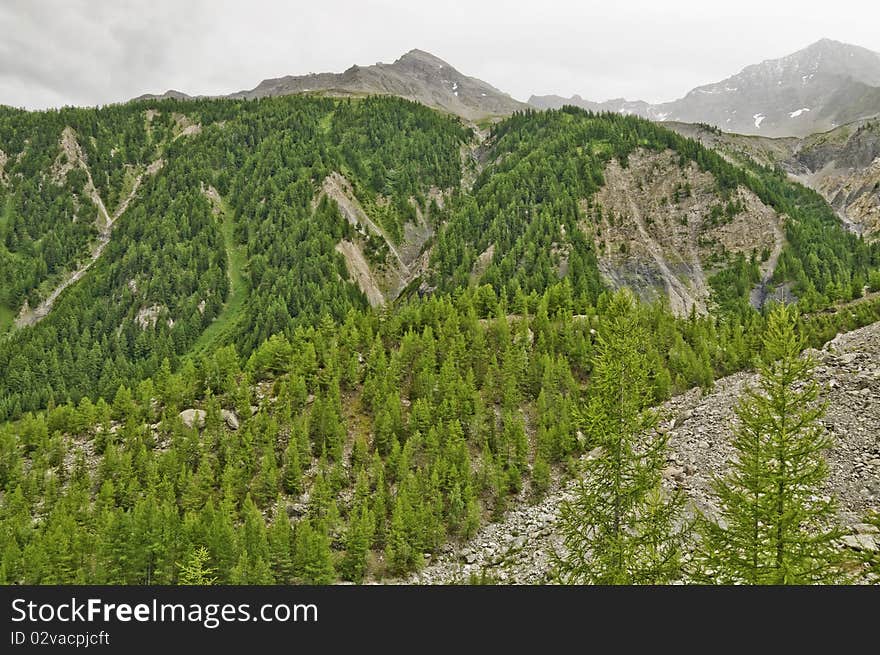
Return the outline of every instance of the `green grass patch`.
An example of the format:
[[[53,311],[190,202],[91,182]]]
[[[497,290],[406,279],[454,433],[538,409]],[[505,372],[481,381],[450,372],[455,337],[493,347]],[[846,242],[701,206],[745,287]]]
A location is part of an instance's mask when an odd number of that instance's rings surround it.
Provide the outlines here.
[[[14,322],[16,314],[14,310],[4,304],[0,304],[0,334],[4,333],[11,328]]]
[[[248,295],[249,286],[243,272],[247,261],[246,246],[237,243],[234,234],[234,219],[232,209],[226,204],[225,200],[221,200],[223,221],[221,228],[228,260],[228,274],[230,278],[230,291],[225,304],[221,313],[204,331],[194,345],[191,352],[194,355],[230,341]]]
[[[332,127],[332,123],[335,112],[329,112],[320,119],[318,127],[322,133],[326,134],[330,132]]]

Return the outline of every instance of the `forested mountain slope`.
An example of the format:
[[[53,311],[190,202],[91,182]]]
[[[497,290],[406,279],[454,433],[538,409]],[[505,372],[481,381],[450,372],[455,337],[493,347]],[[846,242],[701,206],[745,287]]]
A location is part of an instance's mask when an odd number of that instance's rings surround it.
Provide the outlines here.
[[[645,299],[665,295],[679,314],[719,307],[745,309],[751,290],[769,285],[777,256],[776,278],[811,307],[860,294],[878,254],[842,231],[830,209],[811,193],[755,165],[735,166],[699,146],[647,121],[573,110],[519,114],[495,126],[483,145],[460,123],[413,103],[392,99],[339,100],[290,96],[251,102],[206,100],[136,103],[120,108],[39,113],[7,112],[4,168],[6,316],[19,316],[20,330],[8,323],[0,348],[0,409],[6,417],[70,398],[112,396],[121,383],[154,374],[166,357],[175,369],[188,354],[233,342],[245,356],[271,335],[327,319],[340,322],[351,308],[386,304],[419,288],[448,291],[483,282],[509,297],[543,291],[563,277],[580,303],[592,305],[605,284],[633,286]],[[32,196],[55,203],[31,226]],[[70,255],[55,255],[58,234],[70,242]],[[472,167],[483,168],[472,187],[463,183]],[[21,135],[36,129],[41,149]],[[658,180],[659,188],[644,187],[647,179]],[[73,212],[90,215],[90,226]]]
[[[880,322],[833,338],[823,349],[809,352],[818,360],[817,378],[822,386],[822,399],[828,404],[828,413],[823,422],[835,439],[829,455],[830,476],[822,491],[838,499],[838,516],[847,533],[842,542],[851,548],[880,550],[880,535],[875,527],[863,523],[866,512],[876,507],[880,496],[880,450],[875,427],[880,421]],[[472,540],[448,545],[430,565],[407,580],[419,584],[454,584],[476,579],[503,584],[539,584],[553,581],[553,553],[562,549],[558,517],[559,504],[572,497],[577,481],[561,481],[539,502],[514,505],[500,522],[485,526]],[[751,372],[743,372],[718,380],[710,393],[698,388],[670,399],[660,407],[662,430],[668,434],[672,451],[662,475],[666,488],[681,490],[688,498],[690,513],[703,512],[713,515],[719,511],[711,491],[714,478],[723,473],[731,448],[731,420],[743,390],[755,384],[756,376]]]
[[[5,333],[0,339],[0,417],[87,395],[111,397],[122,383],[153,375],[167,357],[175,370],[188,355],[233,343],[245,357],[274,333],[292,335],[295,326],[342,321],[350,309],[389,304],[402,296],[487,284],[513,300],[518,294],[541,293],[563,278],[580,304],[593,305],[604,285],[630,285],[646,299],[665,296],[679,315],[714,308],[746,312],[750,294],[760,305],[772,284],[782,284],[808,308],[860,295],[879,253],[845,232],[820,197],[755,164],[734,165],[700,146],[646,120],[572,110],[520,113],[497,125],[483,144],[456,120],[411,102],[388,98],[353,100],[288,96],[251,102],[220,100],[147,102],[103,109],[32,113],[4,110],[3,255]]]
[[[297,329],[292,338],[272,337],[245,360],[229,346],[176,373],[164,364],[153,379],[122,388],[108,401],[69,403],[0,427],[0,580],[4,583],[178,583],[184,566],[197,565],[220,583],[327,583],[339,578],[356,581],[402,575],[422,567],[425,553],[437,553],[448,540],[467,539],[486,521],[500,518],[510,505],[542,497],[554,477],[594,445],[583,434],[577,408],[588,385],[596,330],[602,328],[609,297],[604,293],[593,308],[574,303],[568,285],[561,283],[510,308],[487,287],[407,304],[391,315],[352,310],[343,324]],[[650,362],[650,393],[657,402],[693,385],[711,386],[713,378],[749,365],[765,325],[757,313],[747,325],[709,318],[675,319],[661,306],[634,308],[650,340],[643,345]],[[880,303],[874,298],[837,313],[808,317],[802,327],[816,345],[837,332],[879,319]]]
[[[568,108],[519,114],[493,127],[483,158],[486,164],[469,197],[450,212],[449,226],[439,234],[432,258],[440,287],[450,289],[476,278],[514,295],[518,289],[539,291],[563,275],[570,280],[573,288],[589,300],[605,282],[631,285],[644,296],[668,295],[679,313],[706,308],[710,286],[715,302],[728,310],[746,305],[756,285],[784,284],[810,308],[860,295],[871,270],[877,267],[880,250],[845,232],[831,208],[814,192],[788,180],[783,173],[747,159],[734,163],[692,141],[646,120]]]
[[[512,498],[544,493],[551,477],[590,445],[579,428],[577,408],[589,388],[596,331],[606,319],[610,286],[629,285],[652,303],[631,308],[645,333],[652,401],[748,367],[764,329],[764,315],[748,303],[755,286],[781,285],[808,310],[850,301],[880,287],[878,249],[843,230],[833,211],[818,195],[753,162],[731,163],[713,151],[646,120],[574,109],[516,114],[480,136],[458,120],[415,103],[393,98],[342,99],[294,96],[256,100],[153,100],[99,109],[1,113],[4,321],[0,337],[0,429],[0,580],[7,582],[179,582],[182,563],[202,561],[223,582],[317,582],[407,574],[448,540],[470,536],[487,519],[500,516]],[[871,295],[837,313],[806,316],[803,326],[813,343],[877,319],[880,303]],[[42,306],[46,314],[16,324],[14,319]],[[644,279],[626,277],[627,266],[647,271]],[[672,300],[680,286],[691,296]]]
[[[367,305],[359,289],[351,283],[337,245],[343,240],[364,253],[380,270],[391,250],[405,242],[404,224],[437,220],[438,206],[428,200],[432,190],[455,188],[460,180],[460,146],[469,133],[457,122],[411,102],[372,98],[355,102],[288,97],[258,102],[207,101],[137,104],[98,110],[69,109],[45,113],[4,112],[3,151],[8,153],[1,193],[4,207],[3,306],[8,318],[40,303],[63,276],[78,266],[104,235],[99,228],[101,197],[111,213],[124,206],[108,244],[84,277],[61,294],[48,315],[31,328],[15,329],[7,318],[0,346],[0,416],[42,406],[48,401],[90,394],[112,395],[123,380],[140,379],[154,372],[166,356],[176,363],[217,318],[223,325],[212,329],[219,343],[236,342],[246,353],[269,336],[324,315],[339,321],[349,308]],[[380,233],[350,224],[328,196],[316,191],[330,175],[347,175]],[[226,311],[230,282],[239,280],[239,311]],[[64,148],[71,142],[88,145],[74,166]],[[150,169],[153,174],[135,177],[160,157],[164,165]]]

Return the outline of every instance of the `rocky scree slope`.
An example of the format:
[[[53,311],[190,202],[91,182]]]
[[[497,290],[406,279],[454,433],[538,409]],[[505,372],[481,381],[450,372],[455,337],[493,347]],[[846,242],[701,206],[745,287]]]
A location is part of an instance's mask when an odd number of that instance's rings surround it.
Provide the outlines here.
[[[822,396],[829,406],[823,422],[835,440],[828,454],[829,478],[824,491],[837,499],[839,518],[850,534],[844,538],[844,547],[880,550],[880,536],[862,522],[868,510],[880,510],[880,322],[838,336],[821,349],[807,352],[817,359],[816,378],[824,390]],[[552,554],[562,543],[555,526],[561,502],[573,495],[574,482],[556,482],[554,489],[536,505],[523,496],[519,505],[509,511],[501,522],[487,525],[469,543],[446,546],[442,554],[408,581],[420,584],[445,584],[468,581],[474,575],[502,583],[538,584],[552,581]],[[688,513],[700,511],[710,515],[717,511],[709,488],[714,477],[725,473],[727,460],[733,453],[730,443],[734,408],[743,390],[757,382],[756,373],[742,372],[717,381],[714,390],[707,394],[696,388],[661,405],[661,429],[668,433],[671,452],[663,474],[665,485],[682,489],[688,500]]]

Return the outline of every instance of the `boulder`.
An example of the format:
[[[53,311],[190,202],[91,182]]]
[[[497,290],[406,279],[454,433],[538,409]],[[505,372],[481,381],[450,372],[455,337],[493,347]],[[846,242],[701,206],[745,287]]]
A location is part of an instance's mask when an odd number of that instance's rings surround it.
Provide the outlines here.
[[[854,550],[861,551],[874,552],[880,550],[880,545],[875,537],[870,534],[854,534],[852,535],[847,535],[842,538],[844,545]]]
[[[232,411],[223,409],[225,410],[221,410],[221,415],[227,426],[232,430],[239,430],[239,421],[237,415]]]
[[[180,412],[179,416],[183,423],[190,429],[194,428],[201,429],[204,427],[205,423],[206,412],[204,410],[196,409],[187,409]]]

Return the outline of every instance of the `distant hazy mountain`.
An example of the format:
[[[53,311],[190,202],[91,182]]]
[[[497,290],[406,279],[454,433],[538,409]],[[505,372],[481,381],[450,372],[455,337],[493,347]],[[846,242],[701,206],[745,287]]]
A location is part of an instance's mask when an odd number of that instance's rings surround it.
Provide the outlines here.
[[[232,94],[232,98],[253,98],[309,92],[320,92],[350,94],[383,94],[399,96],[473,120],[490,116],[506,115],[526,106],[489,84],[461,73],[446,62],[422,50],[411,50],[391,64],[378,63],[367,67],[353,66],[342,73],[322,73],[265,80],[252,90]]]
[[[729,132],[770,136],[806,136],[880,113],[880,54],[860,47],[824,39],[804,49],[785,57],[749,66],[736,75],[715,83],[695,88],[680,100],[654,105],[643,102],[618,99],[598,103],[585,100],[578,96],[567,99],[556,96],[532,96],[528,104],[543,109],[571,104],[594,110],[633,114],[654,120],[709,123]]]
[[[185,100],[193,98],[185,93],[174,90],[169,90],[162,94],[143,94],[133,99],[133,101],[148,100],[161,100],[168,99]]]
[[[462,117],[469,120],[508,115],[527,106],[485,82],[463,74],[444,61],[422,50],[412,50],[390,64],[379,63],[366,67],[354,65],[342,73],[322,73],[266,79],[251,90],[245,90],[225,96],[236,99],[248,99],[304,93],[321,93],[333,95],[392,95],[415,101]],[[185,94],[169,90],[163,96],[143,95],[136,99],[187,98]]]

